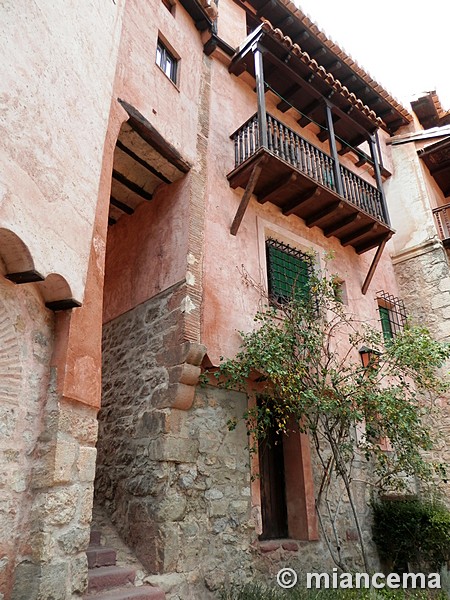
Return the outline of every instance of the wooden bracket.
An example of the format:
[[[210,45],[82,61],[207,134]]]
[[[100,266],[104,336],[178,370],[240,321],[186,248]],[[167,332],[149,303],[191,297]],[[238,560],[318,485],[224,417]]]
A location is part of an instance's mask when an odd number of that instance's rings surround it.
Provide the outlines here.
[[[382,253],[389,238],[389,237],[385,238],[378,247],[362,287],[362,294],[365,295],[373,277],[375,271],[378,265]]]
[[[258,180],[265,162],[267,161],[267,157],[261,157],[254,166],[235,216],[231,226],[230,233],[235,236],[237,233],[242,220],[249,203],[250,199]]]

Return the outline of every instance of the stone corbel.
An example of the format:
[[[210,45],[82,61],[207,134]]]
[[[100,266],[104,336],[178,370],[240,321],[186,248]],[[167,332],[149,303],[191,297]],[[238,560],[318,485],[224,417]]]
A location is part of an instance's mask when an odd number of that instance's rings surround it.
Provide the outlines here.
[[[172,408],[186,411],[190,409],[194,400],[195,390],[201,371],[200,365],[206,352],[206,347],[202,344],[191,342],[185,342],[179,346],[164,351],[159,355],[160,361],[167,367],[168,377],[168,385],[156,389],[152,397],[152,405],[156,408]],[[166,366],[170,364],[174,366]]]

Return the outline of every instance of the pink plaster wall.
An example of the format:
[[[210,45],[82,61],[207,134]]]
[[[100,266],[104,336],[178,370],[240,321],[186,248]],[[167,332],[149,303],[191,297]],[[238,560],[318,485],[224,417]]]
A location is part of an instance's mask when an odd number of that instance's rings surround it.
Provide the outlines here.
[[[123,0],[106,3],[100,0],[92,0],[83,11],[75,0],[65,1],[63,12],[55,3],[30,0],[25,9],[21,3],[0,3],[0,53],[2,57],[0,68],[0,100],[2,105],[0,165],[0,226],[14,231],[30,250],[35,262],[35,268],[44,276],[54,272],[67,281],[74,297],[79,301],[83,300],[97,200],[98,187],[122,22]]]
[[[187,177],[177,182],[169,185],[161,185],[150,203],[144,202],[139,206],[134,215],[122,217],[114,226],[109,228],[106,254],[103,322],[107,322],[150,298],[156,294],[184,278],[186,274],[187,262],[187,226],[189,206],[189,178]]]
[[[176,3],[175,14],[171,14],[160,0],[150,0],[145,2],[128,1],[125,8],[124,25],[120,49],[114,96],[124,99],[138,109],[159,132],[167,142],[173,145],[189,163],[195,164],[196,158],[196,144],[198,109],[198,100],[201,70],[197,67],[203,56],[203,47],[199,31],[195,27],[192,18],[179,3]],[[159,36],[179,58],[177,85],[172,82],[155,63],[157,42]]]

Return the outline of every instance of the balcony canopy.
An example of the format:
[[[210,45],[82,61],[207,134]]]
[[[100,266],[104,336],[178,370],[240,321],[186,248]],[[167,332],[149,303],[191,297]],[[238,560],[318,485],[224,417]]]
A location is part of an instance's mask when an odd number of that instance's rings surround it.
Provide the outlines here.
[[[332,108],[335,134],[340,144],[340,149],[343,154],[349,147],[356,147],[363,142],[383,124],[381,119],[353,93],[330,73],[321,66],[288,37],[284,36],[280,29],[274,29],[268,21],[264,21],[240,46],[229,67],[231,74],[240,75],[245,71],[255,78],[253,54],[255,47],[259,47],[264,56],[264,82],[267,88],[272,89],[280,98],[277,108],[284,112],[293,106],[300,114],[299,123],[304,126],[312,120],[324,128],[323,138],[326,139],[326,123],[322,102],[326,98]]]

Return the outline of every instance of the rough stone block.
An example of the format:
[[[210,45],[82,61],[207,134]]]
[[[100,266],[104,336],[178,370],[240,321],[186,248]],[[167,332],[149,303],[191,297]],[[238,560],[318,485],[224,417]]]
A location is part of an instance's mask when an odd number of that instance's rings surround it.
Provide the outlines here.
[[[96,448],[90,447],[80,447],[79,452],[77,464],[78,476],[78,480],[81,482],[93,482],[95,477],[96,459],[97,453]]]
[[[167,461],[179,463],[195,463],[198,455],[198,441],[192,439],[180,438],[173,436],[162,436],[154,440],[151,440],[148,446],[148,456],[150,460],[161,461]]]
[[[73,441],[67,441],[58,436],[56,443],[54,459],[54,470],[53,479],[55,483],[70,483],[73,479],[73,467],[77,458],[78,448],[78,444]]]

